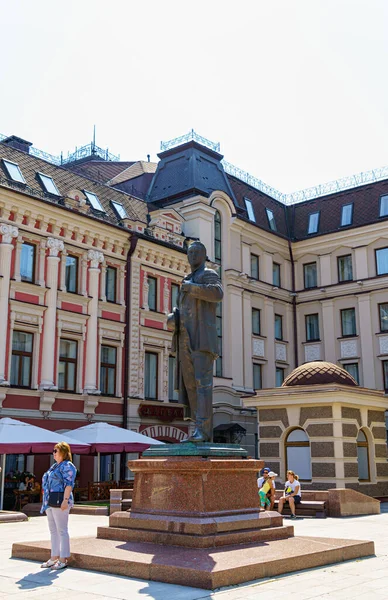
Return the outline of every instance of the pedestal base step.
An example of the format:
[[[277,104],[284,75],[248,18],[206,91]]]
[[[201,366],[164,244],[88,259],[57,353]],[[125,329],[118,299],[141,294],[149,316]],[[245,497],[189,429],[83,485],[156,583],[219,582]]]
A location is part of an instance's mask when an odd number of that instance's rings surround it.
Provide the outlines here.
[[[292,526],[283,526],[259,529],[251,529],[236,531],[231,531],[208,535],[192,535],[140,529],[128,529],[116,527],[98,527],[97,532],[98,539],[109,539],[118,541],[133,542],[144,542],[158,544],[180,546],[195,548],[211,548],[236,544],[247,544],[288,538],[294,536],[294,530]]]
[[[206,589],[212,589],[300,570],[374,555],[374,542],[308,537],[294,537],[287,539],[261,543],[210,549],[186,548],[145,543],[137,543],[91,538],[72,538],[71,543],[72,556],[68,564],[73,567],[150,580],[196,587]],[[41,542],[13,543],[12,557],[45,562],[50,556],[50,541]]]

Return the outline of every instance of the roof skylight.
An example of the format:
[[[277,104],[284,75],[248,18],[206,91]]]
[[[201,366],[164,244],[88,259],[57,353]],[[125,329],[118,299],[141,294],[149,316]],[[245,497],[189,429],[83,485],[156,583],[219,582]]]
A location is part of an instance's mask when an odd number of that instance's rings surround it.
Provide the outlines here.
[[[319,218],[320,214],[319,212],[314,212],[316,213],[312,213],[309,215],[308,234],[318,233],[319,222]]]
[[[84,192],[86,196],[92,207],[96,210],[103,212],[105,212],[105,210],[101,204],[97,195],[93,193],[86,190],[84,190]]]
[[[17,163],[16,163],[3,159],[3,162],[9,176],[12,180],[17,182],[24,183],[25,185],[26,182],[20,169]]]
[[[277,231],[276,223],[273,211],[271,210],[272,209],[266,208],[266,212],[270,228],[273,231]]]
[[[252,202],[248,198],[244,198],[244,200],[246,208],[248,215],[249,220],[255,222],[256,222],[256,220],[253,208]]]
[[[118,202],[111,200],[112,205],[115,210],[121,219],[124,219],[128,217],[126,210],[122,204]]]
[[[39,177],[44,187],[46,192],[55,195],[60,196],[60,194],[52,177],[46,175],[39,172],[38,173]]]

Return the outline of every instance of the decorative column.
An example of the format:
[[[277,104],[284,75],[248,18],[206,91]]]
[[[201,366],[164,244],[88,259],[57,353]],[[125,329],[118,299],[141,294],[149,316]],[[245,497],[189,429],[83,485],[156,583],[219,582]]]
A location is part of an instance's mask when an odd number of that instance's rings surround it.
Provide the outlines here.
[[[100,284],[100,300],[104,302],[106,301],[106,265],[102,263],[101,267]]]
[[[321,332],[321,339],[323,333],[324,347],[324,360],[336,364],[337,360],[336,341],[336,330],[334,312],[334,304],[333,300],[325,300],[321,302],[322,306],[322,322],[320,330]]]
[[[144,272],[143,285],[142,293],[143,297],[142,305],[143,309],[144,309],[148,311],[149,309],[148,299],[149,287],[148,278],[148,274]]]
[[[126,267],[125,265],[121,265],[119,269],[119,302],[123,307],[125,304],[125,285]]]
[[[170,305],[170,294],[168,281],[167,276],[164,280],[163,299],[164,297],[164,312],[166,315],[169,314],[170,310],[169,311]]]
[[[60,271],[60,283],[59,288],[60,286],[61,291],[66,292],[66,264],[67,252],[65,248],[62,252],[61,258]]]
[[[39,251],[39,278],[38,283],[41,287],[45,287],[45,267],[46,245],[46,239],[42,239],[40,240]]]
[[[275,358],[275,338],[274,315],[274,309],[273,302],[270,298],[265,298],[264,303],[264,320],[263,324],[267,336],[266,347],[266,355],[265,357],[268,361],[265,369],[264,382],[263,387],[267,387],[270,388],[275,387],[276,383]]]
[[[359,323],[361,347],[362,366],[363,378],[362,383],[365,388],[376,389],[375,369],[374,360],[375,353],[373,344],[374,340],[371,309],[370,294],[358,295]]]
[[[6,380],[5,373],[6,344],[7,336],[8,314],[9,291],[11,268],[11,260],[13,248],[12,239],[18,236],[18,228],[4,223],[0,225],[0,232],[2,235],[2,241],[0,245],[0,273],[2,277],[0,279],[0,339],[0,385],[6,386],[10,383]]]
[[[88,294],[90,298],[88,309],[89,317],[87,327],[86,363],[85,374],[84,394],[101,394],[97,387],[97,367],[98,345],[98,304],[100,265],[104,259],[103,253],[97,250],[89,250],[87,256],[90,261],[89,274],[89,287]]]
[[[44,315],[44,325],[43,346],[41,366],[41,380],[39,386],[39,390],[57,390],[54,384],[56,333],[56,319],[58,284],[58,270],[60,259],[58,253],[64,250],[64,245],[63,241],[55,238],[47,238],[47,247],[49,251],[47,258],[47,276],[46,283],[48,290],[46,294],[46,302],[47,308]]]

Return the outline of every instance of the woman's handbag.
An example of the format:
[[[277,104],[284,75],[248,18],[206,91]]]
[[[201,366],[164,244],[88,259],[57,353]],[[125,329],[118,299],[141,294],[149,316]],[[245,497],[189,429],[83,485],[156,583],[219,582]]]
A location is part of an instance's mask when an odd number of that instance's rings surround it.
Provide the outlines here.
[[[64,497],[64,491],[56,492],[51,491],[50,493],[49,491],[48,505],[51,507],[59,508],[61,505],[63,501]]]

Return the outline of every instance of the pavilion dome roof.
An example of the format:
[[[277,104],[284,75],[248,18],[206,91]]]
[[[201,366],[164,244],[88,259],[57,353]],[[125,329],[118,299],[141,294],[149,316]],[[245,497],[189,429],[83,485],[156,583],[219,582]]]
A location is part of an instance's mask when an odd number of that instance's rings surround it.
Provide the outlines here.
[[[358,385],[354,378],[344,369],[332,363],[323,361],[314,361],[302,365],[293,370],[286,378],[281,387],[303,386],[312,385],[339,384],[351,386],[358,386]]]

